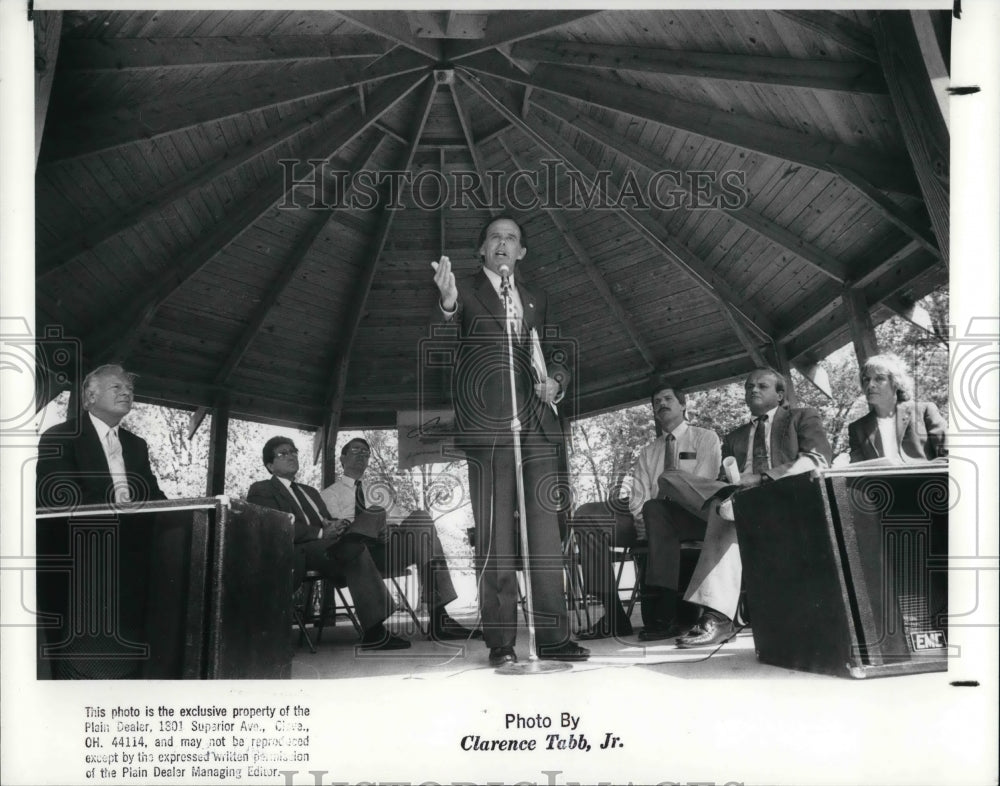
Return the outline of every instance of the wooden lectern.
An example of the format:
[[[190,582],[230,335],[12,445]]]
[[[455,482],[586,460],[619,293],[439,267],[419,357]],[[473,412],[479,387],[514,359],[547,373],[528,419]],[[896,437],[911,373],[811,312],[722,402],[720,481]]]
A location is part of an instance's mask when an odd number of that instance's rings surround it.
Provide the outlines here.
[[[222,496],[109,507],[98,505],[39,509],[36,514],[39,647],[38,678],[226,679],[290,678],[294,550],[292,524],[289,515]]]
[[[853,465],[785,478],[737,494],[734,498],[736,525],[757,656],[761,662],[800,670],[856,678],[947,670],[948,473],[944,462],[874,469]]]

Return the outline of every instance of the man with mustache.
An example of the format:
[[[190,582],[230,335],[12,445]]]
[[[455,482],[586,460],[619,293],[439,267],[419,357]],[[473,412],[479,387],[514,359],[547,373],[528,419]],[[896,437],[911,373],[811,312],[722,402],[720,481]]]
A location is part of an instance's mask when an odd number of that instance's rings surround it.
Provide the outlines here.
[[[772,368],[756,368],[745,381],[745,400],[752,417],[750,421],[726,435],[722,444],[723,461],[733,456],[739,474],[738,485],[745,488],[829,465],[832,453],[819,413],[812,408],[788,408],[785,402],[785,378]],[[703,549],[683,600],[702,606],[702,613],[695,627],[677,639],[677,647],[684,648],[715,645],[727,641],[735,635],[733,620],[739,600],[742,569],[730,499],[720,502],[716,495],[725,487],[725,472],[720,470],[720,481],[709,481],[684,473],[664,473],[659,482],[661,495],[692,514],[706,519]],[[653,540],[658,536],[650,531],[651,553],[649,570],[655,577],[662,566],[652,564]],[[678,633],[668,625],[662,631],[665,637]],[[679,544],[678,532],[674,530],[670,533],[673,542]],[[787,515],[789,511],[778,511],[775,515]],[[669,521],[666,530],[674,529]]]

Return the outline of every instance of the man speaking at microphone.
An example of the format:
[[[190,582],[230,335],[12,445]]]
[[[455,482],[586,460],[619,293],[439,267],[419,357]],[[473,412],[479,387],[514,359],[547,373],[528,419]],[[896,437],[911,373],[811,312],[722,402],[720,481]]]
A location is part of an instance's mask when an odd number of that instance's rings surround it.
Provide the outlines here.
[[[546,293],[519,280],[514,271],[527,252],[527,236],[514,218],[504,215],[493,218],[479,234],[479,252],[484,266],[470,275],[456,278],[447,255],[432,265],[439,298],[433,321],[458,326],[458,346],[451,391],[456,413],[456,446],[464,450],[468,460],[471,502],[475,521],[479,600],[484,638],[493,667],[518,661],[515,649],[518,607],[517,577],[519,529],[515,514],[518,509],[512,413],[516,412],[520,427],[529,563],[527,573],[531,583],[538,658],[556,660],[586,660],[589,651],[570,641],[561,560],[562,553],[555,504],[546,490],[556,488],[558,452],[564,449],[564,435],[557,408],[571,380],[566,352],[545,351]],[[513,350],[515,401],[512,408],[509,345]]]

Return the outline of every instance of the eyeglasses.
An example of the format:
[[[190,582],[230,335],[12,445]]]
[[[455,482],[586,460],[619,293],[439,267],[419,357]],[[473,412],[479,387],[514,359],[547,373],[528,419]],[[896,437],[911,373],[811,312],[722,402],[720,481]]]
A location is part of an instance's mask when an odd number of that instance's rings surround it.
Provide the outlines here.
[[[300,453],[297,449],[287,449],[285,450],[276,451],[274,455],[277,458],[282,458],[290,456],[296,456]]]
[[[360,455],[369,456],[370,454],[370,450],[364,448],[356,447],[352,447],[347,450],[347,453],[360,456]]]

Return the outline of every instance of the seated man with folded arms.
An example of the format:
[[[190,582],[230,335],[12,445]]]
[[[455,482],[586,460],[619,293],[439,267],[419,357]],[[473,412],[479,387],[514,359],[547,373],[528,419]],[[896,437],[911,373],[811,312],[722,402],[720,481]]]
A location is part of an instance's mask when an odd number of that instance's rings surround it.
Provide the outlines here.
[[[291,438],[279,436],[268,440],[263,449],[263,463],[273,477],[253,483],[247,493],[247,502],[292,514],[294,518],[294,540],[296,549],[295,587],[301,582],[307,570],[319,571],[323,578],[338,582],[345,582],[350,591],[363,632],[361,646],[365,650],[391,650],[409,648],[410,642],[389,633],[383,623],[393,610],[393,603],[375,563],[364,542],[346,534],[350,522],[335,520],[330,514],[319,492],[312,487],[293,482],[299,467],[297,450]]]
[[[690,425],[686,422],[686,394],[679,388],[663,387],[652,394],[653,413],[662,433],[641,451],[634,472],[630,504],[639,531],[644,533],[649,545],[642,597],[644,628],[639,635],[640,640],[649,641],[676,637],[684,632],[677,627],[681,542],[705,538],[706,518],[699,512],[692,512],[672,500],[659,498],[659,480],[666,472],[710,480],[718,477],[722,459],[720,440],[714,431]]]
[[[417,566],[423,598],[430,613],[430,637],[439,640],[481,638],[481,632],[465,628],[448,615],[445,606],[457,598],[440,540],[433,521],[425,510],[416,510],[400,523],[387,527],[386,511],[379,507],[368,507],[362,479],[370,459],[370,445],[365,439],[356,438],[346,442],[341,451],[342,475],[320,493],[333,519],[348,522],[350,532],[364,532],[364,542],[383,576],[400,576],[410,564]]]
[[[648,567],[636,565],[641,589],[642,617],[646,629],[640,633],[640,640],[663,639],[675,615],[680,553],[678,541],[676,552],[671,550],[671,539],[679,534],[682,540],[699,539],[704,535],[705,521],[666,500],[657,499],[659,478],[664,471],[685,472],[712,479],[717,476],[721,463],[720,441],[715,432],[688,424],[686,420],[686,396],[684,390],[656,383],[651,394],[652,413],[662,434],[641,449],[632,472],[632,481],[627,510],[615,508],[614,503],[585,503],[574,514],[574,524],[583,536],[581,552],[588,592],[600,596],[605,605],[605,615],[611,623],[580,638],[599,638],[609,635],[628,636],[632,630],[615,588],[614,573],[606,552],[600,552],[587,526],[605,525],[614,517],[614,546],[635,546],[649,540]],[[665,523],[675,519],[673,529]],[[650,568],[655,586],[650,586]]]
[[[781,374],[769,368],[758,368],[751,372],[745,383],[745,400],[752,417],[750,421],[726,435],[722,444],[723,463],[732,456],[738,475],[738,484],[744,488],[829,465],[832,453],[819,413],[812,408],[788,408],[785,404],[785,380]],[[684,599],[704,607],[695,628],[677,639],[677,646],[683,648],[714,645],[729,640],[735,633],[733,622],[740,594],[742,567],[730,499],[720,503],[718,495],[725,487],[723,470],[718,481],[706,480],[688,473],[664,473],[659,482],[661,495],[697,516],[705,516],[706,524],[702,551]],[[787,526],[795,526],[794,511],[775,511],[775,515],[787,518]]]

